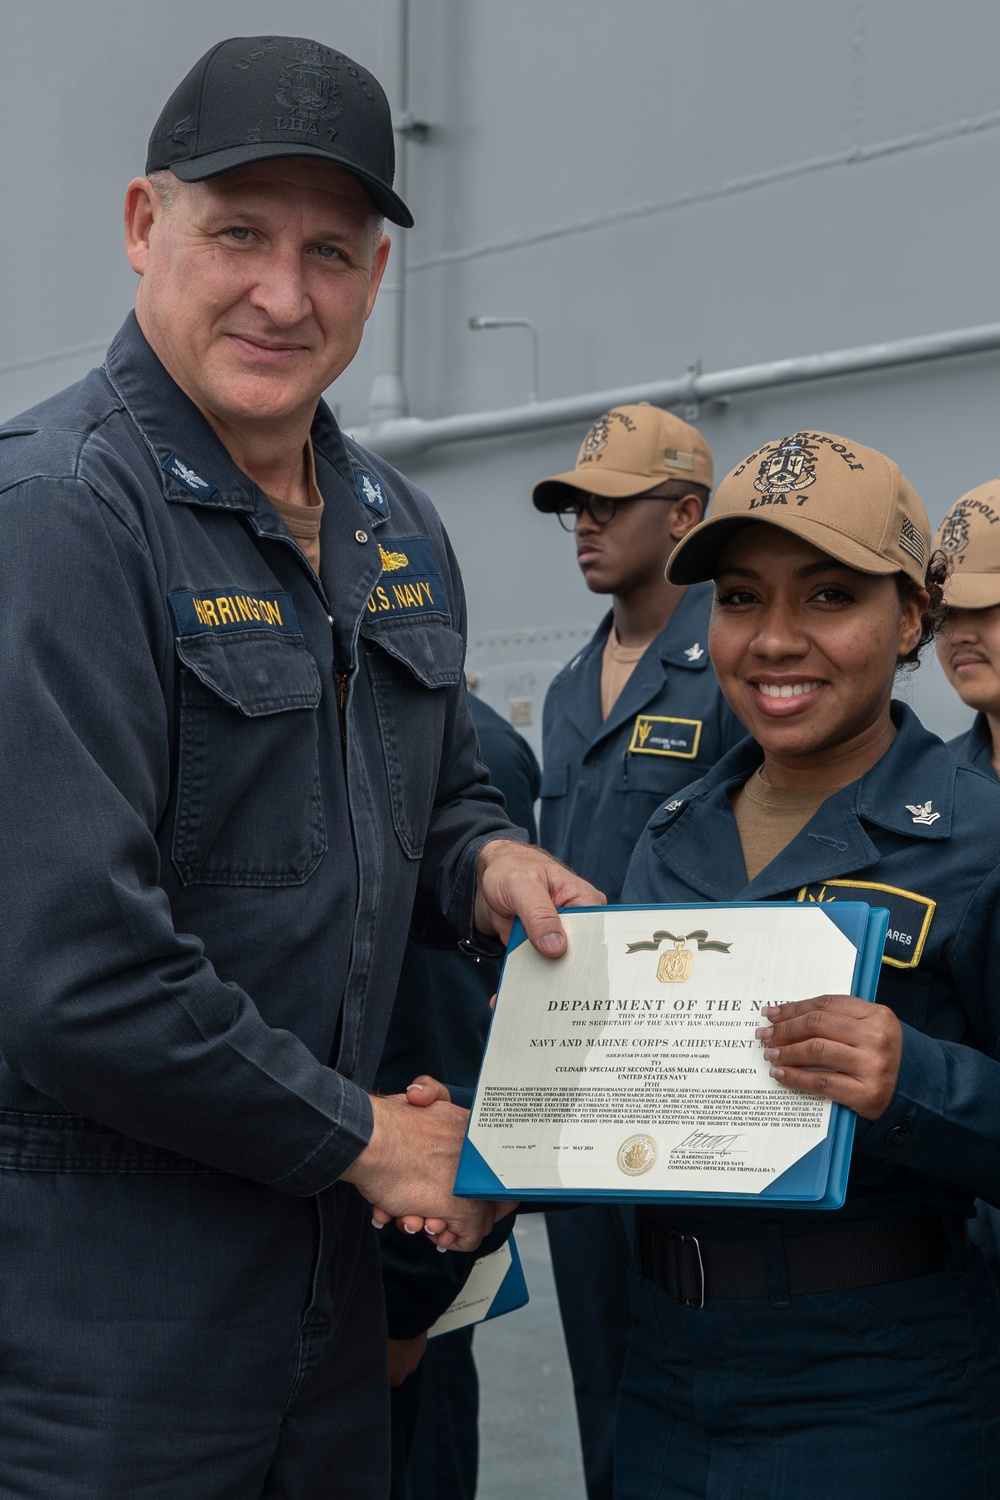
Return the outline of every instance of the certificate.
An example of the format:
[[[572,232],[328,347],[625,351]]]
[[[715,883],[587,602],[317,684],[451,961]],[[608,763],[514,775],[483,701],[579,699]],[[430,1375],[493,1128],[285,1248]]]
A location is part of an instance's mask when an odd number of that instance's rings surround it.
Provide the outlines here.
[[[457,1193],[528,1198],[667,1198],[720,1202],[761,1198],[826,1207],[843,1200],[854,1115],[831,1101],[785,1088],[772,1078],[756,1033],[762,1007],[833,992],[874,997],[887,915],[862,903],[808,904],[768,902],[679,907],[571,908],[562,912],[569,952],[557,962],[540,957],[524,939],[509,947],[456,1184]]]

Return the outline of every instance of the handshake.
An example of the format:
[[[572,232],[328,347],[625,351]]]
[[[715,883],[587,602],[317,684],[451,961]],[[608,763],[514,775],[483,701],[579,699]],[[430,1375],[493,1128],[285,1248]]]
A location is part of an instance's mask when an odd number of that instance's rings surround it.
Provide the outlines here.
[[[410,1084],[405,1094],[373,1098],[374,1132],[367,1147],[344,1175],[373,1206],[373,1221],[378,1229],[394,1219],[409,1234],[424,1230],[440,1250],[474,1251],[496,1222],[518,1206],[512,1202],[490,1203],[455,1197],[452,1191],[469,1112],[453,1104],[446,1086],[425,1075]]]
[[[474,1251],[496,1222],[514,1210],[514,1202],[491,1203],[455,1198],[453,1190],[468,1113],[452,1103],[446,1087],[424,1075],[411,1084],[404,1095],[373,1097],[374,1127],[370,1143],[343,1176],[373,1205],[373,1220],[378,1228],[394,1219],[410,1233],[425,1231],[442,1250]],[[519,917],[534,948],[548,959],[558,959],[566,950],[567,940],[557,913],[560,906],[603,905],[606,897],[540,848],[497,838],[484,845],[477,855],[474,923],[478,932],[507,942],[514,919]]]

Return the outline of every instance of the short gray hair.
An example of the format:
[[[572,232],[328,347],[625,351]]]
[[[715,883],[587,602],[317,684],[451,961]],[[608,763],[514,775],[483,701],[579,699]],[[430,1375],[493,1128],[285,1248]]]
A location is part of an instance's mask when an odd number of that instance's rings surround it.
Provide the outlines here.
[[[148,178],[158,197],[165,207],[170,208],[176,197],[178,178],[168,169],[159,169],[149,174]]]
[[[370,246],[373,259],[384,230],[385,220],[382,214],[376,211],[369,216]]]

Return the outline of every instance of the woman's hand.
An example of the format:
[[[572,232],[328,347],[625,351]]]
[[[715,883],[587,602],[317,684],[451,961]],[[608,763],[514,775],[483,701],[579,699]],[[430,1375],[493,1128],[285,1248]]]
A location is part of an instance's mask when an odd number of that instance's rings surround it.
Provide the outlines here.
[[[788,1088],[818,1094],[851,1107],[864,1119],[875,1120],[886,1110],[894,1094],[899,1073],[903,1030],[897,1017],[889,1008],[846,995],[824,995],[813,999],[761,1008],[767,1023],[758,1028],[756,1036],[765,1042],[764,1057],[771,1064],[770,1075]]]

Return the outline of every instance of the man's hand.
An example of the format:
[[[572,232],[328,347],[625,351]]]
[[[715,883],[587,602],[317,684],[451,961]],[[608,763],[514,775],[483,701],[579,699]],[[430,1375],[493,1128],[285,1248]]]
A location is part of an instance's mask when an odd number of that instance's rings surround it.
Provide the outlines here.
[[[386,1216],[394,1218],[412,1214],[414,1224],[429,1218],[449,1230],[448,1243],[463,1251],[474,1250],[495,1222],[496,1206],[454,1197],[452,1192],[468,1113],[437,1096],[421,1110],[411,1108],[404,1094],[372,1098],[374,1129],[370,1143],[343,1176]]]
[[[457,1243],[458,1235],[443,1218],[426,1218],[410,1212],[397,1217],[376,1204],[373,1208],[373,1222],[378,1229],[395,1219],[397,1228],[413,1235],[423,1230],[435,1243],[439,1250],[464,1247]],[[406,1089],[407,1102],[412,1106],[426,1108],[439,1100],[450,1101],[450,1094],[445,1086],[428,1075],[421,1075]],[[515,1211],[519,1204],[514,1200],[479,1205],[493,1214],[493,1224]]]
[[[411,1375],[416,1371],[426,1351],[427,1343],[427,1333],[425,1332],[412,1339],[388,1339],[388,1357],[389,1383],[391,1388],[397,1388]]]
[[[557,958],[565,952],[567,940],[556,910],[557,906],[586,906],[607,904],[604,895],[540,848],[509,840],[493,840],[484,846],[478,856],[474,926],[482,933],[507,943],[514,918],[519,917],[533,946],[546,957]]]
[[[421,1075],[407,1086],[406,1094],[407,1102],[416,1106],[425,1107],[438,1101],[451,1103],[451,1096],[446,1086],[429,1075]],[[397,1228],[409,1234],[415,1234],[426,1228],[425,1220],[420,1216],[413,1214],[403,1214],[396,1219]],[[373,1204],[373,1214],[372,1221],[376,1228],[382,1228],[393,1221],[394,1215]],[[429,1231],[430,1238],[435,1238],[434,1233]],[[443,1221],[437,1221],[443,1229]]]
[[[768,1022],[757,1030],[756,1036],[766,1043],[763,1056],[771,1064],[770,1075],[792,1089],[819,1094],[854,1109],[863,1119],[877,1119],[891,1103],[898,1078],[902,1046],[902,1025],[889,1008],[846,995],[825,995],[817,998],[761,1009]]]

